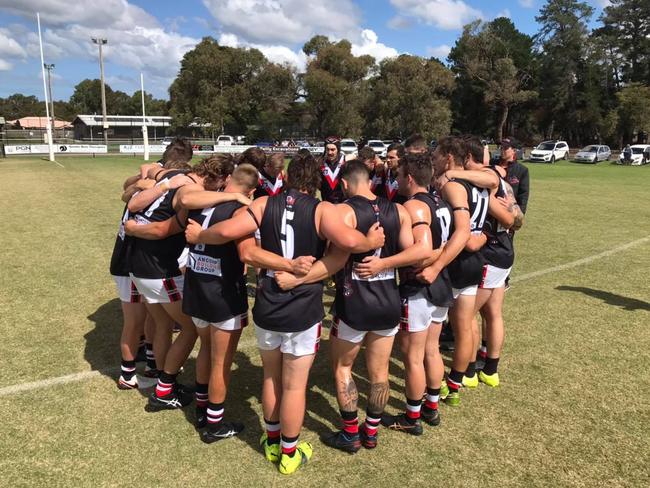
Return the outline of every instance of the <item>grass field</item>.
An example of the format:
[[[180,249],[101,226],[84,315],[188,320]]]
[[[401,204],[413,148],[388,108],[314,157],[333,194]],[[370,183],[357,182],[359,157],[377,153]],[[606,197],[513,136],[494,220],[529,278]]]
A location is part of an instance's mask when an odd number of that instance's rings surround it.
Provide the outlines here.
[[[4,229],[2,239],[0,305],[0,486],[8,486],[347,486],[647,486],[650,475],[650,377],[645,371],[650,345],[650,197],[650,166],[580,165],[563,162],[552,165],[530,165],[532,194],[525,227],[518,235],[513,287],[505,297],[506,345],[500,368],[503,386],[495,390],[485,387],[463,392],[461,408],[441,406],[442,424],[416,439],[382,429],[378,449],[349,456],[321,445],[317,437],[339,421],[328,359],[327,331],[311,377],[306,422],[302,438],[315,444],[314,460],[293,477],[285,478],[263,459],[256,444],[261,433],[259,394],[262,373],[251,326],[243,333],[225,414],[247,423],[242,437],[207,446],[201,443],[192,425],[193,410],[145,413],[145,393],[118,391],[114,375],[119,362],[120,307],[107,269],[122,204],[119,199],[121,181],[136,170],[139,161],[129,158],[96,158],[60,158],[65,169],[38,159],[0,159]],[[403,409],[403,366],[397,358],[391,362],[392,396],[387,410]],[[104,372],[61,384],[38,383],[20,392],[14,386],[93,370]],[[629,243],[633,245],[563,269],[530,278],[532,273],[593,256]],[[360,360],[356,377],[361,395],[360,408],[365,408],[366,377]],[[193,359],[180,380],[192,384]]]

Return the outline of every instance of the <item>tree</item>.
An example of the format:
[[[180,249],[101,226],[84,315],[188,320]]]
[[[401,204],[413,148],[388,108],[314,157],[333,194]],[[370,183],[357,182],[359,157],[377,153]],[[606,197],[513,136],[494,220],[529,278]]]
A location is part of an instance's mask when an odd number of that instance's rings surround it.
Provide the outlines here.
[[[306,43],[303,49],[305,53],[314,56],[309,60],[306,72],[302,80],[307,107],[313,116],[314,128],[319,135],[334,134],[358,138],[363,131],[364,121],[361,113],[367,93],[368,77],[374,64],[374,57],[367,55],[355,57],[351,52],[351,45],[349,41],[343,40],[333,43],[323,36],[316,36]]]
[[[604,25],[603,31],[608,34],[611,42],[612,51],[616,53],[617,67],[624,81],[631,82],[643,82],[650,83],[650,2],[646,0],[611,0],[610,5],[605,8],[600,19]]]
[[[399,57],[384,60],[380,63],[378,76],[370,82],[370,93],[365,112],[367,125],[366,134],[375,137],[404,138],[413,133],[420,133],[428,139],[440,137],[449,133],[451,122],[450,97],[454,84],[453,74],[436,59],[427,59],[410,55],[400,55]]]
[[[472,91],[480,90],[483,102],[496,110],[498,117],[496,123],[495,136],[498,141],[503,138],[504,129],[511,108],[536,97],[538,93],[529,89],[531,78],[526,70],[516,68],[514,57],[516,56],[520,64],[530,64],[530,43],[525,41],[527,36],[516,32],[511,22],[506,19],[498,19],[490,23],[483,23],[479,20],[465,26],[462,35],[449,57],[454,61],[455,72],[462,73],[471,83]],[[516,39],[508,43],[507,38]]]
[[[633,83],[621,90],[617,95],[619,104],[617,112],[619,124],[619,132],[623,137],[622,142],[632,140],[633,135],[636,134],[638,140],[642,139],[641,135],[650,132],[650,105],[650,86]]]
[[[102,114],[101,97],[101,83],[99,79],[90,80],[86,79],[76,85],[73,93],[70,99],[70,102],[77,114]],[[110,112],[108,108],[108,103],[109,97],[114,93],[109,85],[105,83],[105,90],[107,102],[107,112]]]
[[[27,116],[45,116],[45,109],[44,102],[40,101],[34,96],[27,96],[17,93],[5,98],[0,98],[0,114],[7,120],[13,120]]]
[[[259,50],[220,46],[213,38],[206,37],[183,57],[179,74],[170,87],[170,113],[173,117],[175,126],[186,127],[193,122],[198,122],[216,127],[221,131],[227,130],[237,133],[245,133],[250,125],[258,125],[258,118],[260,107],[268,109],[271,105],[269,99],[277,96],[280,101],[295,96],[295,87],[292,80],[293,72],[288,68],[270,63]],[[274,83],[278,77],[285,82]],[[265,84],[264,80],[270,81],[270,87]],[[277,111],[279,105],[272,108]]]
[[[589,41],[587,24],[593,13],[593,8],[586,3],[576,0],[548,0],[547,4],[543,6],[535,20],[541,25],[540,30],[535,39],[541,51],[540,60],[540,95],[543,112],[543,123],[547,137],[552,137],[557,133],[562,137],[574,142],[578,140],[578,92],[580,80],[584,75],[584,61],[588,53]]]

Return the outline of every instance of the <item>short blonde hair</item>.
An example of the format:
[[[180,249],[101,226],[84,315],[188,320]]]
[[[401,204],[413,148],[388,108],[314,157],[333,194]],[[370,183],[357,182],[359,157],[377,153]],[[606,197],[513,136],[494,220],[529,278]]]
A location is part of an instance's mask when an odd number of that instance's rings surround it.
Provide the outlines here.
[[[238,165],[232,174],[231,178],[234,183],[245,188],[248,191],[255,189],[259,183],[259,177],[258,170],[252,164],[246,163]]]

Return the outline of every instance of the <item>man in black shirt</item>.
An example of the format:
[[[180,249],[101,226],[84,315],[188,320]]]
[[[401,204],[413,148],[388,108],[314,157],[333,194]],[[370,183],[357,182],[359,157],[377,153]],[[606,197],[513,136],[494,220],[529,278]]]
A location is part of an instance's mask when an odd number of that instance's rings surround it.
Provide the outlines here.
[[[501,158],[498,164],[506,170],[506,180],[512,188],[515,196],[516,201],[522,211],[525,213],[529,197],[529,175],[528,168],[517,161],[516,151],[521,147],[520,143],[513,138],[501,140]]]

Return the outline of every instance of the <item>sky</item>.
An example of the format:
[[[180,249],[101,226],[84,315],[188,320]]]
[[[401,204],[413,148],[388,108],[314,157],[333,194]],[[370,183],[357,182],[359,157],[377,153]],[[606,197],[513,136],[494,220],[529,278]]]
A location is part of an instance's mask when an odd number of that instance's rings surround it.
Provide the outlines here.
[[[99,78],[98,47],[91,42],[91,37],[102,37],[108,40],[104,53],[106,82],[114,89],[132,93],[140,89],[140,72],[144,74],[146,91],[158,98],[168,98],[168,88],[178,72],[183,55],[194,47],[203,37],[210,36],[227,46],[259,48],[271,61],[292,64],[303,71],[307,59],[300,49],[314,34],[325,34],[333,40],[345,38],[351,41],[354,55],[371,54],[378,60],[406,53],[444,60],[460,34],[463,25],[476,19],[488,21],[501,16],[509,17],[520,31],[533,35],[537,30],[535,17],[546,0],[327,0],[84,0],[0,0],[0,98],[16,93],[43,97],[36,17],[36,12],[40,12],[45,62],[54,64],[52,83],[54,100],[68,100],[76,84],[87,78]],[[609,0],[585,0],[595,8],[593,25]]]

